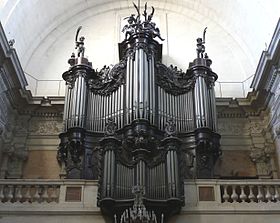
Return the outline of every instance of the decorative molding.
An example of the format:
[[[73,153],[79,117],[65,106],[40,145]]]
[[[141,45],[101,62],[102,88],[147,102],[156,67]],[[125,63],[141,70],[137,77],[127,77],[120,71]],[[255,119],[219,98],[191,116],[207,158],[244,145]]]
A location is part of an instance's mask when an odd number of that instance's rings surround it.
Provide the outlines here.
[[[57,135],[61,132],[62,128],[62,121],[60,122],[57,120],[51,120],[47,121],[43,120],[32,119],[29,126],[29,130],[31,134],[40,135]]]
[[[218,120],[218,132],[222,135],[232,135],[236,136],[247,135],[249,134],[248,128],[246,128],[246,124],[247,120],[245,118],[244,120],[239,120],[238,122],[234,122],[224,121]],[[244,121],[242,122],[240,121]],[[244,122],[245,121],[245,124]]]

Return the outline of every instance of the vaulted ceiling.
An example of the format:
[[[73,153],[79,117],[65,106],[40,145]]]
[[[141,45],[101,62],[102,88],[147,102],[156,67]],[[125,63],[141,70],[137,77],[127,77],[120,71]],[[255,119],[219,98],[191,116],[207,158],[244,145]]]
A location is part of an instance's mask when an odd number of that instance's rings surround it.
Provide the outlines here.
[[[118,54],[117,43],[122,40],[121,28],[124,24],[123,18],[135,12],[131,0],[17,0],[1,0],[0,5],[0,18],[8,39],[15,39],[15,46],[24,71],[38,79],[61,79],[61,75],[68,67],[67,60],[74,49],[74,38],[76,30],[79,25],[83,26],[81,33],[86,39],[86,54],[93,63],[94,68],[100,68],[105,64],[115,64],[118,60]],[[261,53],[268,45],[279,17],[280,0],[167,0],[163,1],[151,0],[147,4],[156,8],[154,19],[161,31],[162,37],[166,39],[163,43],[163,62],[167,64],[174,64],[183,69],[188,68],[188,63],[195,58],[196,38],[202,35],[204,27],[208,27],[206,38],[206,50],[213,61],[213,69],[219,76],[219,81],[242,81],[254,74]]]

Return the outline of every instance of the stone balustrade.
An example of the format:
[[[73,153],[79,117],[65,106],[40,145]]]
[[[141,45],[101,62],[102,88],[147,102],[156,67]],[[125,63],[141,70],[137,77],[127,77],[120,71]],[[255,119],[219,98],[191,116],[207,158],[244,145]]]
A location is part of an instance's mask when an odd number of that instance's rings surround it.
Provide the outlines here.
[[[79,204],[83,207],[87,206],[97,208],[96,204],[97,192],[98,189],[96,181],[76,180],[43,180],[39,179],[35,180],[19,179],[15,180],[5,179],[0,179],[0,210],[2,205],[22,204],[56,204],[64,207],[66,205],[71,206],[71,203]],[[251,205],[260,203],[265,204],[272,204],[280,202],[280,180],[217,180],[211,179],[213,180],[185,180],[185,197],[186,207],[212,208],[208,205],[203,206],[205,202],[207,203],[212,202],[212,207],[216,205],[229,207],[243,204]]]
[[[23,203],[27,202],[32,203],[36,202],[39,203],[48,202],[46,203],[54,202],[58,203],[60,190],[61,182],[44,181],[40,180],[41,181],[35,180],[0,180],[0,201],[3,203],[10,203],[8,202],[14,203],[16,202]]]
[[[249,203],[270,202],[278,202],[280,201],[280,197],[279,192],[280,181],[261,181],[263,182],[257,181],[246,182],[238,181],[240,182],[235,182],[224,184],[220,186],[221,192],[221,199],[222,203],[227,202],[233,203],[234,202],[240,202],[238,203],[245,202]]]
[[[225,180],[215,180],[217,179],[201,180],[197,179],[192,181],[185,181],[185,202],[187,204],[183,208],[184,211],[206,211],[204,210],[212,211],[221,210],[232,211],[240,211],[240,212],[248,210],[253,211],[259,211],[260,204],[263,207],[268,207],[272,210],[280,213],[280,209],[279,205],[280,201],[280,180],[276,179],[255,179]]]

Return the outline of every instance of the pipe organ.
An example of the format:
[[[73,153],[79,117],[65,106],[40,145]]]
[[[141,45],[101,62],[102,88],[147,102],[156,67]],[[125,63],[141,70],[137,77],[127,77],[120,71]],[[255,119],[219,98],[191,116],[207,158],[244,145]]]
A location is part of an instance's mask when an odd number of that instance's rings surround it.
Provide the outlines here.
[[[144,9],[145,21],[140,20],[140,13],[136,18],[133,14],[128,18],[128,25],[124,26],[125,40],[119,44],[119,50],[120,62],[112,67],[104,66],[101,70],[93,69],[91,64],[84,56],[84,37],[78,37],[81,27],[77,30],[76,39],[76,51],[69,60],[70,68],[63,75],[66,85],[64,116],[64,128],[60,136],[61,141],[58,152],[58,159],[65,170],[65,177],[70,178],[99,179],[99,194],[98,203],[104,212],[117,219],[126,208],[133,204],[134,196],[131,189],[136,186],[143,188],[143,201],[149,208],[153,208],[157,216],[168,216],[178,211],[184,203],[184,194],[183,181],[189,177],[202,178],[212,178],[214,164],[220,153],[219,146],[220,135],[216,131],[216,111],[214,86],[217,76],[210,68],[212,62],[205,52],[205,32],[202,38],[197,38],[197,58],[189,64],[189,69],[185,72],[172,65],[168,67],[161,62],[162,46],[155,38],[162,39],[159,30],[151,20],[154,11],[147,17],[147,8]]]

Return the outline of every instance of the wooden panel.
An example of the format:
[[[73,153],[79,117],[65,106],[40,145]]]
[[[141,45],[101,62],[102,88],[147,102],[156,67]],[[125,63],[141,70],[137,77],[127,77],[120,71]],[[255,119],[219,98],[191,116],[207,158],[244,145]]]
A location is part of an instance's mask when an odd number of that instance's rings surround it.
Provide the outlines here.
[[[65,201],[72,202],[77,202],[81,201],[81,197],[82,187],[66,187],[66,194]]]
[[[214,190],[214,188],[210,186],[200,186],[199,189],[199,201],[215,201]]]

